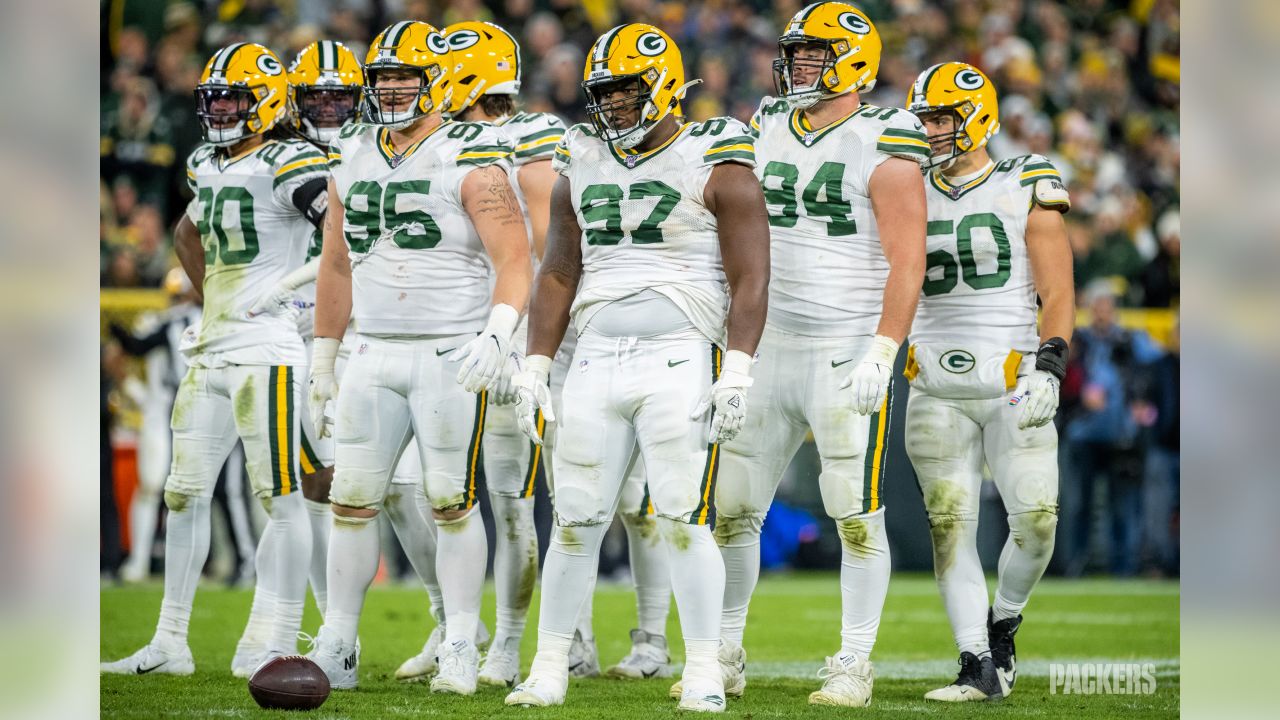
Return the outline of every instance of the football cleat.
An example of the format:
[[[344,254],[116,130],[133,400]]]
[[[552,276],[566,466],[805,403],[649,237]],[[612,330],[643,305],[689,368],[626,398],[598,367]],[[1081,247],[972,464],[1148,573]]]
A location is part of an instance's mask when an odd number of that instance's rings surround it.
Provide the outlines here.
[[[961,667],[957,679],[947,686],[930,691],[924,695],[924,699],[947,702],[964,702],[1003,699],[1003,693],[995,664],[990,656],[981,659],[971,652],[962,652],[958,661]]]
[[[520,658],[518,643],[514,638],[504,642],[505,647],[491,647],[485,657],[477,678],[478,682],[482,685],[504,687],[512,687],[519,682]]]
[[[745,666],[745,650],[740,646],[722,641],[719,646],[718,659],[722,675],[722,680],[725,696],[739,698],[744,694],[746,685]],[[677,680],[669,689],[669,696],[673,699],[680,700],[683,695],[683,688],[682,681]]]
[[[630,633],[632,641],[631,652],[604,673],[609,677],[624,679],[643,679],[657,677],[663,678],[671,676],[672,670],[665,637],[648,633],[641,629],[632,629]]]
[[[445,627],[442,622],[432,630],[421,652],[403,662],[395,673],[396,679],[407,682],[415,682],[428,679],[438,671],[438,656],[439,647],[445,636]],[[477,632],[476,645],[478,649],[483,649],[488,646],[490,639],[489,631],[483,622],[479,622]]]
[[[476,689],[479,655],[474,643],[466,640],[461,640],[451,643],[445,643],[440,646],[438,661],[439,668],[437,673],[430,683],[430,692],[466,695],[473,695]]]
[[[1016,679],[1016,654],[1014,638],[1022,622],[1022,615],[995,622],[991,610],[988,612],[988,638],[1002,693],[1006,697],[1012,692]]]
[[[511,706],[544,707],[563,704],[567,693],[568,677],[563,675],[558,677],[548,674],[531,673],[529,677],[515,687],[506,697],[505,704]]]
[[[600,673],[598,651],[594,640],[586,641],[579,630],[575,630],[568,656],[568,665],[570,677],[597,677]]]
[[[325,673],[333,690],[353,689],[357,686],[359,655],[358,644],[345,644],[323,625],[315,638],[308,638],[312,646],[306,656],[318,665]]]
[[[253,673],[263,662],[267,653],[265,645],[261,643],[249,642],[242,638],[237,645],[231,664],[232,677],[248,679]]]
[[[683,711],[720,713],[725,710],[726,703],[723,687],[719,682],[702,678],[691,678],[682,683],[683,691],[676,709]]]
[[[873,683],[873,667],[869,661],[842,651],[835,656],[827,658],[825,667],[819,670],[818,677],[824,680],[822,688],[810,694],[809,703],[815,705],[854,707],[868,707],[871,702]]]
[[[184,644],[181,648],[175,650],[164,648],[158,643],[153,641],[128,657],[112,662],[100,664],[100,673],[132,675],[163,674],[186,676],[193,674],[195,667],[189,647]]]

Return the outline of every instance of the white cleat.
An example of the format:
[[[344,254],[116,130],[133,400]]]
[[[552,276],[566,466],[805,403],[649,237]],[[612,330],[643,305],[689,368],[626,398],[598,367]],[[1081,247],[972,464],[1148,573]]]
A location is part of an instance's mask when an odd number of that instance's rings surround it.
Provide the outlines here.
[[[505,705],[512,706],[539,707],[562,705],[565,699],[568,683],[568,676],[557,677],[546,674],[541,675],[534,673],[519,684],[506,696]]]
[[[320,666],[328,678],[332,690],[354,689],[357,685],[359,656],[359,643],[351,644],[344,643],[323,625],[315,638],[311,639],[312,650],[305,655]]]
[[[439,647],[445,635],[445,629],[443,625],[437,625],[431,632],[420,653],[404,661],[396,671],[395,676],[397,680],[413,682],[424,680],[435,674],[438,668],[438,661],[437,656]]]
[[[195,667],[189,647],[184,644],[181,648],[176,650],[164,648],[154,641],[128,657],[112,662],[100,664],[100,673],[133,675],[156,674],[164,674],[186,676],[193,674]]]
[[[396,680],[407,682],[416,682],[428,679],[438,671],[438,658],[439,648],[445,636],[446,630],[445,626],[442,622],[432,630],[421,652],[403,662],[395,673]],[[487,647],[490,640],[489,630],[481,621],[477,628],[476,646],[480,649]]]
[[[615,678],[626,679],[666,678],[671,676],[672,670],[665,637],[648,633],[641,629],[631,629],[632,647],[630,653],[605,672],[606,676]]]
[[[718,660],[721,671],[724,694],[728,697],[740,698],[744,694],[746,685],[745,664],[746,653],[742,647],[722,640],[718,650]],[[683,695],[683,688],[682,681],[678,680],[669,688],[669,696],[673,699],[680,700]]]
[[[478,683],[482,685],[501,687],[513,687],[520,681],[520,656],[518,642],[513,638],[503,643],[508,647],[491,647],[486,656],[477,677]]]
[[[267,653],[265,645],[260,643],[248,643],[242,639],[236,648],[231,664],[232,675],[237,678],[247,679],[261,666]]]
[[[726,703],[723,686],[717,682],[701,678],[692,678],[682,683],[682,694],[676,709],[683,711],[720,713],[725,710]]]
[[[873,667],[869,661],[842,651],[835,656],[827,658],[825,667],[819,670],[818,677],[824,680],[822,688],[810,694],[808,703],[816,705],[852,707],[868,707],[871,702],[873,683]]]
[[[594,639],[588,641],[583,638],[579,630],[576,629],[568,655],[568,665],[570,677],[596,677],[600,675],[598,652]]]
[[[475,693],[477,685],[477,672],[479,655],[474,643],[464,640],[460,640],[452,643],[441,644],[439,654],[439,670],[430,683],[430,692],[466,695],[471,695]]]

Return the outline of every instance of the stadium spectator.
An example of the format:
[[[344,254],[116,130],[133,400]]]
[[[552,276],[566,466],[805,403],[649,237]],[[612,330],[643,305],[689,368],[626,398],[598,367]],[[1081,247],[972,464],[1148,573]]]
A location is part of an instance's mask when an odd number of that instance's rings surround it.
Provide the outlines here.
[[[1179,567],[1180,463],[1180,349],[1178,332],[1175,328],[1168,351],[1150,366],[1150,378],[1141,408],[1146,424],[1146,486],[1144,496],[1144,543],[1150,565],[1154,572],[1167,576],[1177,576]]]
[[[176,158],[169,123],[161,112],[160,100],[153,82],[148,79],[135,77],[122,81],[121,96],[118,108],[104,118],[100,144],[102,178],[110,182],[123,178],[130,180],[142,200],[160,208],[167,208],[168,184]]]

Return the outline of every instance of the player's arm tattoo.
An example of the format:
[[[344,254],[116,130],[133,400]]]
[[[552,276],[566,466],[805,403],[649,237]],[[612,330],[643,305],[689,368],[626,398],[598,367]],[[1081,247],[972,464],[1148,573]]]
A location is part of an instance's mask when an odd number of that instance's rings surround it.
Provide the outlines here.
[[[492,165],[477,170],[485,182],[485,189],[477,203],[477,213],[484,215],[503,226],[524,224],[524,218],[519,201],[507,175],[499,166]]]

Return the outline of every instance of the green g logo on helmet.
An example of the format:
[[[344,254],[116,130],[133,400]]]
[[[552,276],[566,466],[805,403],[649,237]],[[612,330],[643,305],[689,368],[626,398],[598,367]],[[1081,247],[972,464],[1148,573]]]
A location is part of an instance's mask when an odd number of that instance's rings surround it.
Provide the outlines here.
[[[654,57],[660,55],[667,47],[667,41],[661,36],[656,33],[647,33],[640,36],[637,40],[637,48],[641,54],[650,57]]]
[[[870,25],[861,17],[854,13],[845,12],[838,16],[837,21],[840,26],[857,35],[867,35],[871,30]]]
[[[955,82],[958,87],[964,90],[975,90],[983,86],[985,83],[983,76],[971,69],[962,69],[955,77]]]

